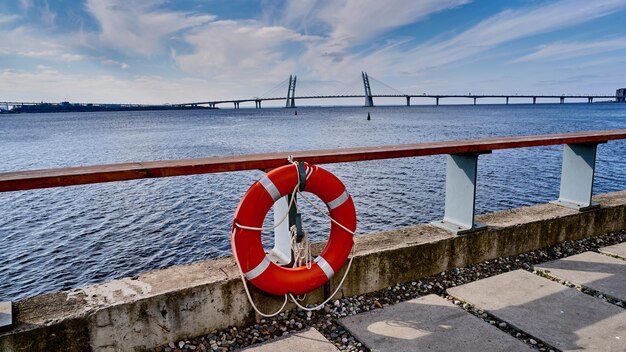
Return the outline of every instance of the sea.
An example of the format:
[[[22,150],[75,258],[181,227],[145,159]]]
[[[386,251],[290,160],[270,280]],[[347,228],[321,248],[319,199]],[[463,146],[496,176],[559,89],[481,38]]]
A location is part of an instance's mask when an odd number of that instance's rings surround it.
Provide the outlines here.
[[[322,107],[164,111],[35,114],[0,114],[0,172],[130,162],[383,145],[505,136],[529,135],[626,128],[626,104],[606,103],[543,104],[374,107]],[[42,293],[70,289],[174,265],[230,255],[229,233],[235,209],[246,190],[263,175],[262,171],[244,171],[0,193],[0,300],[16,300]],[[445,155],[321,165],[341,178],[354,200],[358,216],[357,235],[423,223],[442,218],[444,202]],[[562,145],[497,151],[479,157],[476,212],[483,213],[546,202],[558,198]],[[626,141],[612,141],[599,146],[594,190],[596,194],[626,189]],[[305,204],[302,208],[306,231],[314,242],[326,239],[330,226],[327,219]],[[272,247],[272,233],[264,233],[264,246]],[[268,213],[267,224],[271,224],[272,215]]]

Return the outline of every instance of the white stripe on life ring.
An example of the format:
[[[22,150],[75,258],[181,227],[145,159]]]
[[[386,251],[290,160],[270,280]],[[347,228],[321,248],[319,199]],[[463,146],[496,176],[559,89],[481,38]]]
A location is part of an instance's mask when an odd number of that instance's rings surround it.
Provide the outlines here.
[[[344,192],[339,196],[335,199],[327,203],[328,208],[331,210],[338,207],[347,201],[350,196],[344,189]]]
[[[314,260],[323,271],[329,280],[333,277],[335,273],[333,269],[330,265],[322,256],[317,256]]]
[[[265,176],[259,180],[260,184],[263,185],[266,190],[275,202],[282,197],[279,191],[272,181],[266,176]]]
[[[271,263],[271,262],[266,255],[263,259],[256,267],[249,271],[244,274],[248,280],[252,280],[259,276],[268,268]]]

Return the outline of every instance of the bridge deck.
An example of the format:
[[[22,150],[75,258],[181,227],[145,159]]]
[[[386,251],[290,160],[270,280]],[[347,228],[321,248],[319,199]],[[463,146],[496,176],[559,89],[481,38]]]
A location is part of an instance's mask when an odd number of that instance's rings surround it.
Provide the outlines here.
[[[469,94],[466,95],[462,94],[373,94],[371,98],[433,98],[437,99],[444,98],[482,98],[500,98],[543,99],[558,99],[562,98],[573,99],[615,99],[615,95],[530,95],[526,94],[522,95],[500,94],[479,94],[475,95]],[[271,97],[263,98],[258,97],[254,98],[219,100],[188,103],[178,104],[179,105],[199,105],[214,104],[237,103],[264,101],[275,101],[286,100],[288,97]],[[292,99],[300,100],[309,99],[329,99],[352,98],[365,98],[365,95],[356,94],[358,95],[312,95],[296,96]]]

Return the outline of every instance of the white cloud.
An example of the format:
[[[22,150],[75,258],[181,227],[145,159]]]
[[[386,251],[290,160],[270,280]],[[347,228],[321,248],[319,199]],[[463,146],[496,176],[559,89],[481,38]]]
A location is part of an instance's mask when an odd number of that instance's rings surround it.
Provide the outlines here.
[[[16,21],[22,17],[18,15],[9,15],[1,13],[0,14],[0,25],[8,24]]]
[[[410,43],[398,42],[391,42],[373,51],[365,53],[356,52],[338,44],[334,37],[309,45],[309,49],[298,59],[299,67],[307,67],[313,76],[324,79],[348,80],[361,70],[365,70],[378,77],[394,80],[399,77],[420,76],[427,72],[432,72],[431,68],[447,67],[451,64],[485,57],[484,53],[500,45],[519,39],[572,27],[616,12],[626,8],[626,0],[600,0],[592,2],[585,0],[564,0],[554,3],[515,10],[507,10],[483,20],[476,25],[448,39],[435,38],[428,42],[409,48]],[[386,27],[379,25],[376,31]],[[397,23],[403,23],[400,18]],[[339,29],[331,32],[338,33]]]
[[[395,39],[373,52],[364,53],[354,52],[354,47],[379,39],[381,35],[403,26],[420,21],[435,13],[467,4],[472,0],[426,0],[417,2],[412,0],[390,0],[386,1],[372,0],[306,0],[290,2],[282,15],[282,22],[305,32],[312,30],[316,33],[324,33],[321,39],[307,44],[307,49],[297,56],[297,67],[300,72],[309,72],[318,79],[352,80],[360,70],[375,71],[381,67],[388,66],[386,60],[394,57],[394,49],[404,43],[404,39]]]
[[[206,81],[198,79],[167,79],[157,76],[135,76],[128,78],[119,78],[109,75],[88,75],[66,74],[41,65],[36,71],[0,70],[0,92],[6,92],[2,95],[6,100],[15,101],[25,101],[40,100],[56,102],[68,99],[74,102],[113,103],[141,103],[150,104],[173,103],[206,100],[208,94],[215,94],[215,90]]]
[[[101,59],[101,64],[106,65],[113,66],[117,66],[122,69],[128,69],[129,65],[127,63],[118,61],[117,60],[107,59],[103,59],[102,61]]]
[[[54,24],[57,14],[53,11],[50,8],[48,1],[44,1],[44,7],[41,12],[41,18],[42,22],[48,25],[54,25]]]
[[[256,82],[270,77],[274,79],[281,77],[294,69],[295,62],[283,47],[290,45],[313,42],[319,38],[309,36],[305,36],[281,26],[266,26],[254,20],[234,21],[216,21],[196,29],[185,35],[184,40],[194,48],[193,52],[188,54],[179,54],[173,51],[173,57],[183,71],[191,74],[204,76],[223,81]]]
[[[161,52],[165,49],[163,42],[180,31],[212,21],[216,17],[209,15],[196,15],[188,13],[159,10],[159,6],[166,2],[162,0],[143,1],[137,0],[88,0],[86,5],[87,9],[99,22],[102,31],[97,35],[101,43],[122,52],[133,53],[149,56]]]
[[[309,23],[312,19],[311,15],[316,7],[318,6],[320,1],[316,0],[302,0],[298,1],[288,1],[281,15],[282,16],[281,21],[286,25],[291,27],[295,27],[299,29],[303,29],[306,31]]]
[[[385,1],[375,0],[344,0],[342,1],[330,1],[318,12],[318,18],[329,24],[332,29],[327,47],[344,48],[362,44],[373,38],[390,30],[421,20],[434,13],[466,4],[472,0],[424,0],[420,1],[410,0],[389,0]]]
[[[418,68],[425,68],[443,65],[465,59],[495,47],[498,45],[522,38],[567,28],[605,16],[625,8],[626,0],[599,0],[591,2],[584,0],[567,0],[531,9],[517,10],[507,10],[480,22],[479,24],[452,38],[444,41],[427,43],[412,49],[409,56],[416,60],[411,63]]]
[[[0,49],[0,56],[7,55],[12,55],[56,61],[70,62],[84,60],[88,57],[76,52],[73,48],[69,47],[61,43],[71,41],[66,38],[52,38],[28,28],[22,27],[18,27],[14,29],[5,31],[0,31],[0,36],[3,40]]]
[[[33,4],[32,0],[20,0],[20,5],[22,9],[22,11],[26,12],[26,11],[30,10],[31,7],[32,9]]]
[[[583,68],[608,67],[613,67],[623,65],[626,61],[626,56],[620,56],[618,57],[614,56],[612,57],[602,57],[598,59],[587,61],[583,63],[579,63],[565,66],[562,68],[573,70],[579,70]]]
[[[441,69],[436,73],[428,68],[451,68],[453,63],[465,63],[469,60],[484,60],[489,50],[516,40],[572,27],[626,8],[626,0],[562,0],[537,6],[505,11],[485,19],[461,33],[437,38],[416,46],[411,38],[392,37],[387,43],[380,44],[385,35],[400,27],[423,20],[432,14],[461,6],[472,0],[310,0],[288,1],[285,10],[278,15],[265,8],[259,19],[216,20],[215,16],[194,12],[173,11],[166,9],[167,0],[86,0],[86,9],[98,21],[99,29],[91,32],[83,30],[68,34],[51,34],[22,27],[9,31],[0,31],[4,44],[0,49],[0,55],[19,55],[43,59],[35,63],[55,67],[55,61],[91,60],[95,72],[103,72],[102,65],[125,70],[110,69],[124,79],[96,74],[92,77],[61,73],[45,67],[36,72],[1,71],[0,91],[26,93],[28,87],[33,89],[29,96],[55,96],[60,91],[51,82],[56,79],[61,87],[72,93],[64,93],[65,97],[77,96],[75,100],[94,101],[93,96],[109,101],[133,101],[151,103],[188,101],[253,96],[261,93],[292,73],[298,74],[300,83],[308,78],[348,82],[358,78],[361,69],[393,85],[403,77],[407,85],[415,85],[415,76],[443,77]],[[609,52],[611,44],[626,45],[617,39],[592,43],[558,42],[544,46],[517,60],[534,61]],[[136,56],[142,57],[153,68],[172,69],[166,76],[186,75],[203,79],[174,79],[170,81],[159,77],[131,76],[136,65],[129,69],[127,62],[135,62]],[[527,49],[518,53],[507,52],[499,61],[528,53]],[[26,83],[18,89],[10,90],[8,81]],[[33,6],[31,1],[21,0],[26,11]],[[46,78],[43,82],[36,82],[39,76]],[[96,82],[101,88],[95,88],[91,82]],[[162,59],[170,52],[169,61]],[[457,85],[444,81],[444,85]]]
[[[555,60],[566,59],[590,55],[609,52],[626,49],[626,39],[620,38],[619,39],[603,40],[588,42],[562,42],[554,43],[542,46],[538,50],[533,53],[520,58],[513,62],[521,62],[541,60]]]

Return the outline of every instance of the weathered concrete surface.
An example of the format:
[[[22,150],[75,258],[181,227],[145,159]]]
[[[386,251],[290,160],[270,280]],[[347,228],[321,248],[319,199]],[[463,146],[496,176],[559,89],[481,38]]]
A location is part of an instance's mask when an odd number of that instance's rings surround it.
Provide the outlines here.
[[[99,285],[93,285],[71,291],[59,292],[37,296],[20,302],[16,302],[17,310],[15,317],[18,325],[8,333],[0,334],[0,351],[6,352],[21,351],[129,351],[142,350],[165,343],[203,334],[232,325],[238,325],[254,322],[255,316],[243,292],[243,288],[234,263],[230,257],[185,265],[177,266],[144,274],[132,279],[126,278]],[[266,311],[274,311],[283,302],[253,290],[253,295],[260,301],[259,306]],[[60,336],[59,340],[49,344],[50,336]],[[46,343],[33,345],[41,341]]]
[[[583,350],[611,352],[624,352],[626,345],[626,311],[616,306],[582,293],[576,290],[522,270],[517,270],[446,290],[451,295],[490,313],[511,325],[534,336],[563,351],[578,351]]]
[[[356,338],[372,351],[395,351],[399,352],[426,351],[465,351],[469,352],[532,351],[527,345],[436,295],[428,295],[382,309],[340,319],[340,323],[346,327]]]
[[[254,321],[255,315],[246,297],[233,259],[229,257],[159,270],[141,275],[134,279],[127,278],[68,292],[60,292],[42,295],[14,302],[14,318],[16,325],[12,330],[0,334],[0,351],[81,351],[89,349],[101,351],[139,351],[171,341],[204,334],[231,325],[244,325]],[[463,236],[455,236],[427,224],[358,237],[355,241],[355,257],[352,269],[339,295],[354,295],[375,291],[401,282],[410,281],[451,269],[503,256],[513,255],[548,246],[564,241],[626,229],[626,191],[594,197],[594,201],[603,204],[601,208],[582,213],[554,205],[544,204],[478,216],[476,220],[491,226],[487,230]],[[253,289],[254,299],[263,311],[272,312],[281,305],[283,299],[269,296]],[[306,303],[322,302],[324,289],[320,288],[308,295]],[[343,270],[334,276],[330,285],[333,290],[343,276]]]
[[[626,191],[594,196],[594,201],[602,205],[599,209],[583,212],[551,204],[543,204],[476,216],[476,221],[490,226],[487,230],[457,237],[430,225],[420,225],[387,231],[360,237],[356,242],[356,255],[351,269],[352,273],[346,280],[343,291],[344,295],[354,295],[378,290],[402,282],[410,281],[454,268],[500,257],[518,254],[554,245],[561,242],[626,229]],[[332,279],[333,286],[338,283],[343,274],[343,270]]]
[[[535,266],[535,269],[539,270],[551,277],[568,281],[576,285],[586,287],[620,300],[626,301],[626,261],[601,254],[593,252],[587,252],[550,262]]]
[[[11,302],[0,302],[0,331],[5,330],[11,327],[12,323],[12,309]]]
[[[261,345],[241,350],[247,352],[294,352],[305,351],[328,352],[335,352],[339,351],[333,344],[326,339],[323,335],[313,328],[311,329],[276,340],[261,344]]]
[[[622,244],[617,244],[612,246],[604,247],[600,249],[600,252],[609,255],[621,258],[622,259],[626,260],[626,243],[620,243]]]

